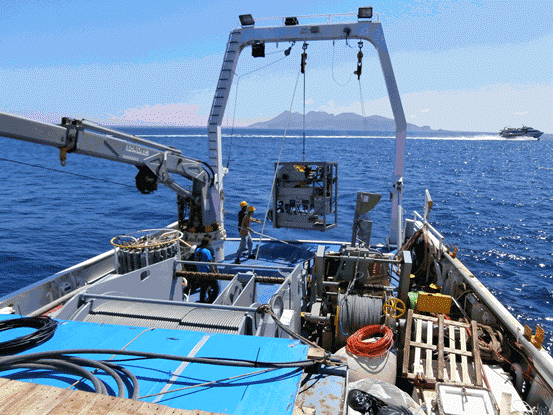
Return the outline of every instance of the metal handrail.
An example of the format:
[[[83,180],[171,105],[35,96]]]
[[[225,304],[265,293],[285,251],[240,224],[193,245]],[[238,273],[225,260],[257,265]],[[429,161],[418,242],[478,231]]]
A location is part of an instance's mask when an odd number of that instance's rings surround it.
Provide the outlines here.
[[[177,301],[142,298],[108,295],[87,293],[79,294],[79,298],[85,301],[88,299],[92,300],[97,299],[102,300],[123,301],[144,303],[176,306],[181,307],[210,308],[222,310],[236,311],[249,312],[247,313],[256,312],[257,308],[238,306],[225,305],[202,303],[196,303]]]
[[[178,260],[174,262],[181,264],[194,265],[215,265],[218,267],[231,267],[253,269],[261,269],[280,270],[291,271],[295,269],[295,267],[276,266],[256,265],[239,264],[229,263],[210,262],[196,261],[182,260]]]

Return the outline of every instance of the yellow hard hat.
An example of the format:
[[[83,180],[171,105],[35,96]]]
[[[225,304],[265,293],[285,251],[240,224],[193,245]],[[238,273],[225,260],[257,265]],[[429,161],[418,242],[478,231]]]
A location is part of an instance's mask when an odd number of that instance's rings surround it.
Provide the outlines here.
[[[244,207],[248,205],[249,204],[245,201],[241,201],[243,202],[240,202],[240,207]]]
[[[252,212],[256,210],[254,206],[250,206],[247,208],[248,212]]]

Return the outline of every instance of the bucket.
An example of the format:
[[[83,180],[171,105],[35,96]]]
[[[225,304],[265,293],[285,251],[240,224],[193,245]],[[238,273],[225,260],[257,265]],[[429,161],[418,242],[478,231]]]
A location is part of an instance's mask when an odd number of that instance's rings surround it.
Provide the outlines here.
[[[417,302],[419,293],[417,292],[408,292],[408,296],[410,303],[410,308],[414,310],[416,307]]]
[[[367,378],[383,380],[394,385],[396,380],[397,357],[395,353],[391,350],[378,356],[358,356],[347,351],[346,347],[343,347],[334,354],[346,358],[349,370],[348,371],[348,382],[353,382]]]

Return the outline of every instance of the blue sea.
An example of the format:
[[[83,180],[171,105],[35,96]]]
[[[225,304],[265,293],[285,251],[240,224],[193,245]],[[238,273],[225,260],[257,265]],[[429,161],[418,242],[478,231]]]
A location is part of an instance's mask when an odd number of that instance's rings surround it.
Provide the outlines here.
[[[546,346],[551,352],[553,339],[553,140],[525,141],[508,141],[493,134],[434,132],[409,134],[406,144],[403,203],[406,217],[414,210],[422,213],[425,189],[429,190],[434,202],[430,219],[435,228],[444,235],[446,244],[458,247],[458,257],[522,323],[534,328],[539,323],[546,331]],[[111,248],[109,241],[114,236],[144,229],[161,228],[176,220],[176,197],[172,191],[162,186],[154,194],[142,195],[135,188],[136,167],[69,153],[66,167],[60,167],[57,148],[0,138],[0,297]],[[374,223],[372,243],[383,242],[388,234],[390,210],[389,194],[393,170],[394,138],[392,133],[366,132],[307,131],[305,142],[305,160],[337,162],[339,179],[339,226],[323,234],[314,231],[302,238],[349,240],[351,233],[351,219],[358,190],[380,193],[384,196],[370,215]],[[262,217],[269,207],[272,176],[275,161],[301,161],[303,157],[302,131],[284,133],[277,130],[230,129],[223,132],[224,163],[230,168],[225,180],[225,208],[228,213],[227,233],[236,237],[235,217],[241,199],[257,207],[257,217]],[[148,127],[118,128],[157,142],[178,147],[187,156],[207,161],[206,128]],[[267,228],[267,235],[280,239],[299,237],[299,231]],[[188,187],[190,183],[182,179],[181,184]]]

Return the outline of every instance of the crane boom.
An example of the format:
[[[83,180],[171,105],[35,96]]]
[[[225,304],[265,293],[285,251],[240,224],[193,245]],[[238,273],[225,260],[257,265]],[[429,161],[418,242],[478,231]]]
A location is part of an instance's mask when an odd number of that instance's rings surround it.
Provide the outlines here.
[[[60,126],[33,120],[0,111],[0,136],[56,147],[60,150],[60,161],[64,166],[67,153],[76,153],[134,165],[139,169],[136,181],[137,188],[143,193],[150,193],[156,189],[158,181],[176,192],[179,197],[188,202],[190,209],[190,227],[197,229],[208,226],[218,228],[222,221],[215,206],[218,206],[218,192],[213,191],[213,173],[208,165],[200,161],[183,156],[181,151],[173,147],[164,145],[98,125],[89,121],[69,118],[63,118]],[[188,190],[176,183],[171,174],[177,174],[192,181],[192,189]]]

